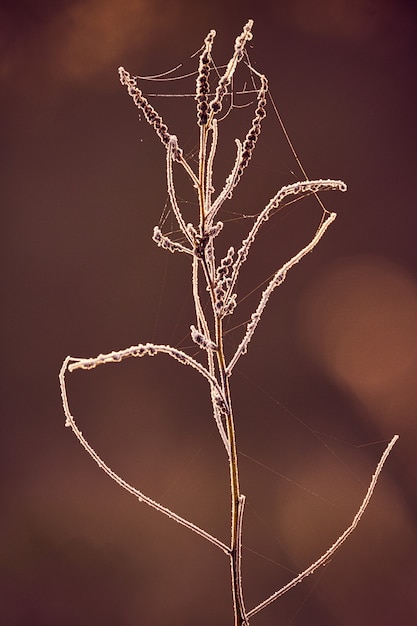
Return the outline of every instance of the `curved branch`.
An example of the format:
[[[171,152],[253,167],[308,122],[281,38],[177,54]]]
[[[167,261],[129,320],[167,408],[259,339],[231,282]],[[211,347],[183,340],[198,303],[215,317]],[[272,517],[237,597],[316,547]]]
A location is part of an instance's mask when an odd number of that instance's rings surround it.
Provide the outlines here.
[[[270,296],[277,286],[283,283],[286,277],[287,272],[296,264],[308,253],[313,250],[327,229],[329,225],[333,222],[336,217],[336,213],[331,213],[321,225],[313,238],[310,242],[288,261],[276,272],[266,288],[263,292],[260,301],[256,310],[251,316],[251,320],[247,325],[246,333],[227,367],[227,375],[230,375],[237,361],[241,355],[246,353],[248,345],[261,318]]]
[[[320,567],[326,564],[337,550],[346,540],[350,534],[354,531],[366,509],[371,498],[383,466],[387,458],[399,436],[395,435],[391,440],[385,450],[376,468],[365,496],[360,507],[351,524],[339,537],[331,547],[318,559],[291,581],[247,613],[248,618],[259,612],[271,603],[280,597],[318,569]]]
[[[215,216],[223,204],[231,195],[236,183],[238,176],[238,171],[240,166],[240,162],[242,158],[243,148],[241,142],[237,139],[235,139],[237,150],[236,158],[231,172],[227,179],[223,188],[214,202],[207,215],[207,222],[210,226],[212,224]]]
[[[177,138],[175,135],[171,135],[167,146],[166,163],[167,188],[172,208],[177,220],[179,226],[181,230],[190,243],[193,245],[193,240],[188,231],[177,201],[173,178],[173,169],[172,162],[174,159],[175,152],[178,148]]]
[[[181,363],[192,367],[208,380],[210,384],[217,392],[227,410],[229,409],[221,387],[215,377],[209,373],[203,365],[184,352],[168,345],[147,343],[145,344],[140,344],[118,351],[114,351],[91,358],[81,358],[67,357],[67,362],[72,361],[72,364],[68,366],[70,372],[79,369],[89,370],[106,363],[116,363],[130,357],[154,356],[159,353],[165,353]],[[219,416],[215,411],[215,418],[218,429],[224,445],[229,456],[230,453],[230,447],[226,432]]]
[[[233,267],[232,277],[226,299],[231,295],[237,280],[242,265],[247,258],[249,250],[262,224],[268,220],[272,211],[278,208],[282,201],[289,195],[298,195],[302,193],[312,193],[316,194],[321,191],[332,190],[347,191],[347,186],[342,180],[322,179],[308,180],[288,185],[281,188],[260,213],[254,223],[246,239],[242,241],[242,247],[238,250],[236,260]]]
[[[70,427],[83,447],[94,460],[102,470],[120,486],[133,495],[141,502],[145,503],[171,519],[191,530],[203,538],[212,543],[222,550],[228,555],[230,555],[230,548],[218,539],[194,524],[178,515],[166,507],[153,500],[142,492],[128,483],[112,470],[101,458],[86,440],[77,426],[74,418],[70,411],[69,406],[66,389],[65,378],[65,373],[68,367],[70,371],[78,366],[83,367],[79,361],[85,361],[68,356],[64,361],[60,371],[59,378],[63,405],[66,418],[66,426]],[[75,363],[69,365],[72,360]]]

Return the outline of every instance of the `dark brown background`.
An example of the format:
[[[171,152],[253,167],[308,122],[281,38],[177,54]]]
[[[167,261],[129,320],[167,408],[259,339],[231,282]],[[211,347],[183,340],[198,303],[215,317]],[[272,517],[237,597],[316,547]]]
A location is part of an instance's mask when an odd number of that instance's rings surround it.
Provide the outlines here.
[[[117,76],[118,64],[142,75],[157,74],[191,58],[210,28],[218,30],[213,56],[219,64],[228,59],[236,35],[250,16],[255,20],[251,61],[268,75],[273,95],[309,177],[342,177],[349,185],[348,195],[328,194],[322,199],[340,215],[316,251],[295,268],[272,300],[246,357],[239,363],[233,385],[243,492],[248,496],[244,533],[244,574],[248,608],[289,580],[327,548],[351,521],[386,440],[396,433],[402,435],[387,464],[373,500],[359,528],[327,567],[252,620],[254,625],[311,626],[410,626],[417,621],[416,444],[417,390],[416,182],[417,28],[415,3],[389,0],[248,2],[120,0],[3,2],[0,11],[2,274],[2,356],[0,570],[0,622],[8,626],[93,626],[226,625],[232,623],[227,560],[215,548],[137,502],[103,475],[65,427],[56,376],[65,355],[88,356],[150,340],[187,348],[191,314],[187,259],[158,250],[150,238],[165,205],[164,148],[138,116]],[[206,386],[196,374],[160,357],[69,376],[72,406],[81,428],[113,468],[153,497],[228,541],[227,465],[209,411]],[[320,219],[320,208],[308,202],[295,204],[266,225],[238,294],[244,296],[308,239]],[[293,182],[296,167],[271,110],[259,149],[229,210],[256,214],[281,185]],[[187,151],[198,142],[191,99],[154,101]],[[246,133],[238,114],[227,119],[217,166],[226,173],[232,156],[232,138]],[[248,223],[232,221],[224,233],[241,238]],[[244,302],[239,321],[244,321],[259,297],[259,290]],[[239,337],[239,329],[228,334],[228,354]]]

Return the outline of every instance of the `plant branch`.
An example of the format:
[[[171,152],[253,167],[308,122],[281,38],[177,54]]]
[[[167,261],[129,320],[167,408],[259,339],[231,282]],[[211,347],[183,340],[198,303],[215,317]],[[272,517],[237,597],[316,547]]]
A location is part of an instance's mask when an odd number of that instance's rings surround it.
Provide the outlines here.
[[[94,460],[101,469],[121,487],[136,497],[139,501],[144,503],[162,513],[179,524],[184,526],[216,546],[228,555],[230,555],[230,549],[221,541],[196,525],[180,516],[147,496],[141,491],[131,485],[123,479],[106,464],[87,441],[77,426],[74,418],[70,411],[66,390],[65,375],[67,369],[75,369],[80,364],[80,360],[69,356],[64,360],[59,376],[62,400],[66,419],[66,425],[70,427],[83,447]],[[71,361],[74,361],[73,366],[68,366]]]
[[[249,618],[259,612],[298,584],[303,580],[329,561],[333,555],[355,529],[364,513],[369,503],[386,459],[391,451],[399,436],[395,435],[391,440],[385,450],[376,468],[365,496],[360,507],[351,524],[339,537],[331,547],[318,559],[286,585],[252,609],[247,614]]]
[[[246,333],[227,367],[227,375],[230,376],[234,367],[241,356],[246,353],[250,341],[261,318],[270,296],[277,286],[281,285],[285,280],[288,270],[298,263],[304,256],[313,250],[327,229],[329,225],[333,222],[336,217],[336,213],[331,213],[322,223],[312,240],[302,249],[281,267],[275,274],[262,294],[260,301],[256,310],[251,316],[251,320],[247,325]]]
[[[81,358],[67,357],[67,363],[71,362],[67,369],[71,372],[77,369],[89,370],[106,363],[117,363],[126,358],[132,357],[153,356],[160,353],[165,353],[181,363],[192,367],[208,380],[211,386],[216,392],[223,403],[227,408],[227,399],[224,397],[222,388],[215,377],[200,363],[187,354],[180,350],[167,345],[147,343],[148,344],[140,344],[121,350],[99,355],[93,358]],[[229,442],[223,425],[218,415],[215,413],[216,423],[222,440],[228,454],[229,454]]]

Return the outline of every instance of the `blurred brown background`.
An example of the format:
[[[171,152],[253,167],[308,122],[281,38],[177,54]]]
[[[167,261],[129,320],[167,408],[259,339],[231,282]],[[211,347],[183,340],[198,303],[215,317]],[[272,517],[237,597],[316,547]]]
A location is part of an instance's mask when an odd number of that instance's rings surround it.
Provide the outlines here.
[[[326,206],[340,214],[316,251],[293,270],[273,298],[246,357],[240,361],[233,384],[242,487],[248,498],[244,531],[244,582],[249,609],[322,554],[351,521],[387,439],[397,432],[401,437],[385,468],[373,500],[359,528],[328,566],[253,619],[254,626],[410,626],[417,622],[417,426],[417,292],[416,199],[417,11],[414,2],[387,0],[180,1],[144,0],[3,1],[0,10],[2,277],[2,377],[1,410],[0,623],[9,626],[147,626],[232,624],[227,558],[207,543],[137,502],[102,474],[64,426],[57,376],[65,355],[88,356],[150,340],[188,348],[191,305],[187,259],[159,250],[151,241],[152,227],[159,222],[166,200],[163,147],[138,115],[116,74],[119,64],[140,75],[158,74],[184,61],[192,69],[190,58],[211,28],[218,30],[213,56],[218,64],[228,60],[234,39],[250,16],[255,20],[251,59],[268,77],[273,95],[309,176],[344,178],[350,192],[323,196]],[[81,428],[111,466],[133,484],[226,541],[229,527],[227,465],[208,407],[206,385],[196,374],[160,357],[69,375],[70,398]],[[300,201],[266,224],[238,292],[244,297],[306,241],[320,220],[320,209],[312,203]],[[279,187],[299,177],[271,108],[258,151],[229,210],[242,214],[257,213]],[[192,99],[153,100],[187,151],[197,143]],[[233,156],[232,138],[247,133],[236,117],[227,119],[217,165],[226,172]],[[248,221],[228,222],[225,235],[243,237]],[[238,321],[244,321],[259,298],[260,289],[243,303]],[[228,353],[239,339],[239,328],[228,335]]]

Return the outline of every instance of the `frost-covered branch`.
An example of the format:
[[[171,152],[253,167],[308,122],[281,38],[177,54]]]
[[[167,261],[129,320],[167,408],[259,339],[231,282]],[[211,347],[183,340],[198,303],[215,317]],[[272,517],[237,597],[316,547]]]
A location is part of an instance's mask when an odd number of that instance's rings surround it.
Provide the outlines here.
[[[117,363],[127,358],[132,357],[154,356],[160,353],[164,353],[173,358],[182,364],[190,366],[201,374],[211,385],[228,410],[226,397],[224,399],[222,387],[213,375],[209,373],[203,365],[184,352],[168,345],[148,343],[135,345],[125,349],[104,354],[91,358],[80,358],[68,357],[70,364],[67,366],[70,372],[79,369],[89,370],[106,363]],[[230,448],[226,433],[222,422],[218,419],[216,422],[223,442],[228,453]]]
[[[272,212],[278,208],[286,197],[292,195],[296,196],[303,193],[317,193],[320,191],[330,190],[347,191],[347,186],[342,180],[322,179],[294,183],[287,186],[282,187],[277,193],[269,202],[258,216],[253,225],[246,239],[242,241],[242,247],[238,250],[236,261],[233,268],[232,279],[230,283],[229,291],[227,295],[230,296],[235,285],[242,265],[247,259],[250,248],[256,237],[262,224],[266,222],[270,217]]]
[[[225,71],[223,75],[220,79],[213,99],[209,104],[209,108],[212,113],[216,114],[222,109],[222,102],[230,84],[238,63],[242,60],[246,43],[252,39],[252,34],[251,30],[253,25],[253,20],[249,20],[243,29],[242,33],[236,38],[233,55],[228,63]]]
[[[395,435],[391,440],[385,450],[376,468],[365,496],[359,509],[350,525],[339,537],[327,551],[307,568],[280,589],[248,612],[247,615],[249,618],[259,612],[298,584],[307,577],[326,564],[338,549],[355,529],[364,513],[369,503],[381,472],[384,464],[399,436]]]
[[[332,212],[322,224],[311,241],[301,250],[288,261],[276,272],[265,290],[264,290],[256,311],[252,314],[250,322],[247,324],[246,333],[227,367],[227,374],[230,376],[234,367],[240,356],[246,353],[249,344],[270,297],[275,288],[284,282],[288,271],[302,259],[307,254],[313,250],[329,226],[337,216]]]
[[[60,383],[62,400],[66,419],[66,426],[70,427],[83,447],[103,471],[108,475],[121,487],[136,497],[139,501],[144,503],[162,513],[171,519],[191,530],[203,538],[217,546],[229,556],[231,549],[218,539],[196,525],[178,515],[166,507],[155,501],[136,488],[131,485],[123,479],[106,464],[87,441],[78,427],[70,410],[67,395],[65,379],[65,374],[68,368],[70,371],[78,367],[83,367],[84,363],[80,363],[81,360],[67,357],[62,365],[59,377]]]

